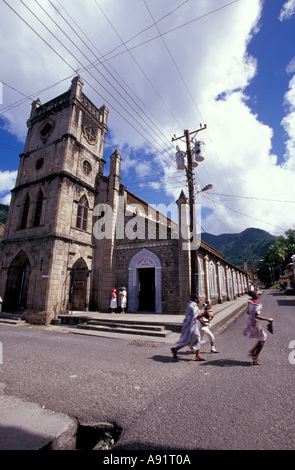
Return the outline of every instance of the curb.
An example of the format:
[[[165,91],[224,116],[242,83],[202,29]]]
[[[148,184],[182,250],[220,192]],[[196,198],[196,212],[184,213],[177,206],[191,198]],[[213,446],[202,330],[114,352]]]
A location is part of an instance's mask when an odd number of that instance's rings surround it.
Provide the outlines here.
[[[76,421],[68,416],[58,412],[47,410],[36,404],[26,402],[18,398],[0,395],[0,426],[1,430],[0,437],[0,450],[74,450],[76,447],[76,437],[78,426]]]
[[[245,304],[240,305],[240,306],[233,310],[229,307],[227,307],[223,310],[218,313],[213,319],[211,323],[211,328],[210,328],[213,333],[219,333],[228,327],[242,314],[246,311],[247,307],[247,303],[245,300]]]

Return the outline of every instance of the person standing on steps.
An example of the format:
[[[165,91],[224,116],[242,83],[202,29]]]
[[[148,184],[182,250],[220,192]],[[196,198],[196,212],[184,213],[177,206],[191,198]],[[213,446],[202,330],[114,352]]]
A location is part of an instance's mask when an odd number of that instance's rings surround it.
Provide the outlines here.
[[[190,347],[196,354],[195,359],[197,361],[203,361],[207,360],[200,356],[200,333],[199,329],[198,320],[205,315],[206,311],[205,310],[201,313],[198,307],[200,301],[200,297],[195,294],[191,294],[191,299],[187,306],[186,311],[185,318],[183,322],[182,327],[181,335],[175,346],[171,348],[172,353],[174,358],[176,359],[178,350],[186,346]]]
[[[272,318],[268,318],[261,316],[262,304],[258,302],[259,294],[255,291],[250,291],[248,295],[252,298],[248,301],[247,312],[248,316],[247,325],[243,332],[244,336],[248,338],[254,338],[258,339],[257,344],[248,352],[252,357],[253,365],[259,365],[263,364],[257,359],[268,337],[266,333],[263,329],[261,325],[260,321],[267,321],[270,323],[274,322]]]
[[[120,302],[121,312],[123,315],[125,312],[125,311],[127,304],[127,291],[126,287],[121,287],[119,291]]]
[[[111,312],[112,314],[114,313],[114,309],[118,308],[117,307],[117,291],[115,288],[113,289],[112,290],[110,305]]]

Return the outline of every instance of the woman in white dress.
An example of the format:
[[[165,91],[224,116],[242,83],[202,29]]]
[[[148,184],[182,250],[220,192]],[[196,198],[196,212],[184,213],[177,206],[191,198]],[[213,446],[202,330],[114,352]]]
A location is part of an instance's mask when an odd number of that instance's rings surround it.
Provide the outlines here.
[[[190,347],[196,354],[195,359],[197,361],[203,361],[207,360],[200,356],[200,337],[199,324],[198,320],[206,314],[205,310],[201,313],[198,307],[200,301],[200,297],[196,294],[192,294],[191,299],[187,306],[186,311],[185,318],[183,322],[182,327],[181,335],[179,339],[171,350],[174,358],[177,358],[177,351],[183,347],[186,346]]]
[[[114,309],[118,308],[117,307],[117,293],[116,289],[112,289],[111,299],[110,304],[111,313],[114,313]]]
[[[127,292],[126,287],[121,287],[119,291],[120,300],[121,312],[123,315],[125,312],[125,311],[127,304]]]

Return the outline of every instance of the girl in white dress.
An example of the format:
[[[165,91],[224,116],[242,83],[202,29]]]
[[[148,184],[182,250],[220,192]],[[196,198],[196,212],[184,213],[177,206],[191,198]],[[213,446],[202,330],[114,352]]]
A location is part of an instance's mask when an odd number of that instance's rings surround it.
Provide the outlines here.
[[[253,365],[261,365],[261,362],[257,359],[268,337],[266,333],[263,329],[260,322],[262,320],[270,323],[274,320],[271,318],[266,318],[261,316],[262,304],[257,301],[259,297],[258,293],[254,291],[250,291],[249,294],[251,298],[248,303],[247,310],[249,316],[247,321],[247,325],[243,333],[247,338],[255,338],[259,340],[252,350],[249,351],[249,353],[252,357],[253,361]]]

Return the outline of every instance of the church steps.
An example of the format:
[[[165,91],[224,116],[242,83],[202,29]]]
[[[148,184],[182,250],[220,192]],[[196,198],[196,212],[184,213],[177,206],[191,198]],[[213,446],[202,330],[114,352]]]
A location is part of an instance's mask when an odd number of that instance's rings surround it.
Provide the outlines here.
[[[95,319],[97,320],[90,320],[86,322],[89,325],[99,325],[106,326],[114,328],[123,328],[142,329],[154,331],[162,331],[165,329],[164,326],[160,325],[152,325],[145,323],[147,322],[142,322],[118,320],[113,321],[111,320],[99,320]]]
[[[99,321],[95,321],[90,321],[86,323],[80,323],[76,325],[77,329],[89,330],[114,333],[121,333],[131,335],[138,335],[158,337],[166,337],[172,332],[169,330],[167,330],[162,326],[139,325],[132,324],[120,322],[120,323]]]

